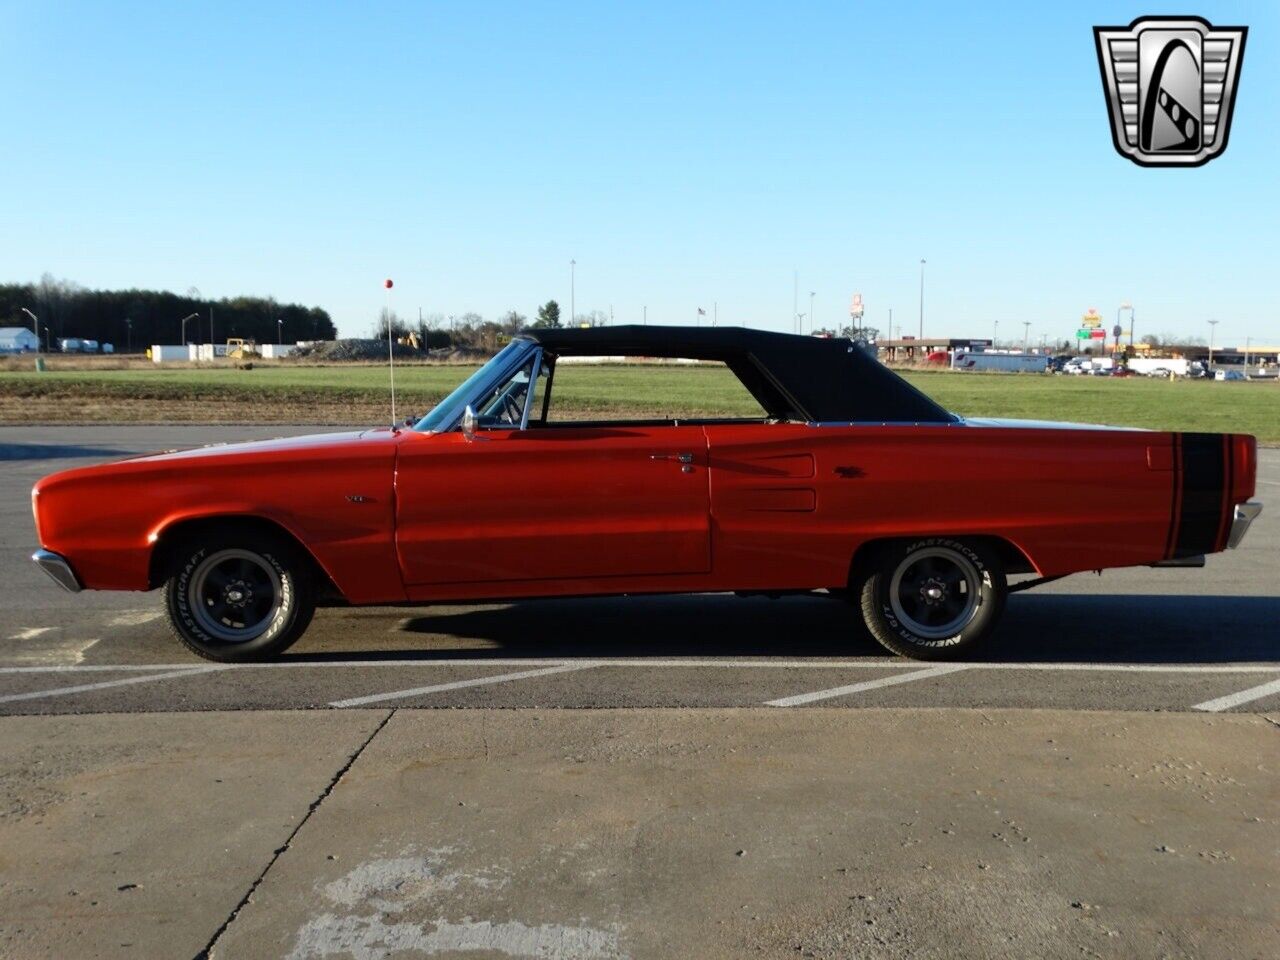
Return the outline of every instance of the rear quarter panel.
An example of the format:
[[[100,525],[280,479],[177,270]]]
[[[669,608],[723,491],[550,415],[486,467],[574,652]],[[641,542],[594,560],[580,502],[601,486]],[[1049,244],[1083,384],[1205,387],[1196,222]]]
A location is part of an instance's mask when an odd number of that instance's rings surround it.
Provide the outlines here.
[[[1151,563],[1166,556],[1173,496],[1172,434],[1140,431],[1039,429],[962,426],[882,426],[727,425],[708,427],[716,571],[729,583],[779,587],[845,584],[852,554],[862,543],[879,538],[938,534],[999,536],[1019,547],[1041,575]]]

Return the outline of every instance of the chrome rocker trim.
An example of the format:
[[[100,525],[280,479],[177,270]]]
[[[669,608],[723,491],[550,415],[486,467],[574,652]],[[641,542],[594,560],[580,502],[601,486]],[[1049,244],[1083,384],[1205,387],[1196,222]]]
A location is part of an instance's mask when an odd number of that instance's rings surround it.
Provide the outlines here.
[[[31,559],[60,586],[70,592],[75,593],[82,591],[82,586],[66,559],[60,555],[51,551],[40,549],[33,553]]]

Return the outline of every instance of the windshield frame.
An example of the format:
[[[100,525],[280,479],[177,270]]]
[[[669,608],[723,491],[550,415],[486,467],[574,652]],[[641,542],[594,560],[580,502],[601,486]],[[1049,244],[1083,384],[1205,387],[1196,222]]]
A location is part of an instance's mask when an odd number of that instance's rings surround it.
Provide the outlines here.
[[[412,426],[415,432],[432,433],[448,433],[459,427],[466,406],[496,387],[527,361],[531,352],[540,349],[535,342],[521,337],[513,340],[497,354],[465,380]]]

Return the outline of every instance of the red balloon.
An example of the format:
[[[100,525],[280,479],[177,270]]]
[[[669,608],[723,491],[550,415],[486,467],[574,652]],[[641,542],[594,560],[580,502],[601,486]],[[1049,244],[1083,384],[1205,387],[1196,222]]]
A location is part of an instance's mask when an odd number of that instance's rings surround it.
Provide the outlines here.
[[[388,289],[393,287],[393,280],[389,278],[384,281],[384,287]]]

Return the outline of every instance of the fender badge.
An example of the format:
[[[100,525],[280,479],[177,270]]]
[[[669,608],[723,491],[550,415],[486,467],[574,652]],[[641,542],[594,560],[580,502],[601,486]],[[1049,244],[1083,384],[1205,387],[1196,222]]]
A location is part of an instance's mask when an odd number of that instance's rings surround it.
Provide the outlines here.
[[[350,494],[346,496],[347,500],[353,503],[362,503],[369,502],[371,498],[358,494]]]

